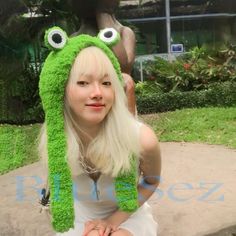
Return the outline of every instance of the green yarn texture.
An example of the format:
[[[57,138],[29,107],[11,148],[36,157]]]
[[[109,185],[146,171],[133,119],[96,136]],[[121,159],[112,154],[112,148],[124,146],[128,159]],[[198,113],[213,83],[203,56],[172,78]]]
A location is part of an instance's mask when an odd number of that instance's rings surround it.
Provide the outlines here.
[[[46,31],[44,37],[44,43],[47,48],[53,51],[58,51],[62,49],[56,49],[49,44],[48,39],[48,35],[50,31],[54,30],[58,30],[64,33],[64,34],[66,38],[67,41],[68,39],[68,37],[65,31],[64,31],[59,27],[55,26],[51,28]]]
[[[133,212],[138,209],[139,206],[138,201],[138,192],[137,187],[138,175],[137,170],[138,172],[137,160],[136,158],[133,154],[130,159],[131,168],[129,172],[120,174],[115,178],[115,189],[116,197],[119,209],[124,211],[127,212]]]
[[[117,34],[116,38],[115,38],[110,42],[106,41],[105,44],[110,47],[112,47],[116,45],[120,40],[121,38],[120,39],[120,34]],[[97,36],[99,39],[102,34],[102,32],[99,32],[98,36]]]
[[[78,55],[81,50],[90,46],[95,46],[103,50],[111,61],[114,67],[120,81],[123,82],[122,76],[119,63],[117,59],[109,47],[106,46],[99,38],[86,35],[80,35],[73,38],[68,39],[66,44],[63,49],[54,51],[50,53],[45,62],[40,76],[39,87],[40,95],[45,113],[45,118],[47,134],[48,164],[49,177],[48,177],[50,192],[50,207],[52,218],[52,226],[56,232],[65,232],[74,227],[74,222],[75,216],[74,211],[73,186],[70,168],[67,162],[67,145],[64,122],[64,116],[63,112],[64,108],[64,92],[71,68],[77,55]],[[131,212],[136,210],[138,206],[137,187],[137,170],[136,159],[132,157],[132,172],[120,175],[115,180],[115,186],[117,199],[119,208],[122,210]],[[128,186],[128,190],[124,188]]]

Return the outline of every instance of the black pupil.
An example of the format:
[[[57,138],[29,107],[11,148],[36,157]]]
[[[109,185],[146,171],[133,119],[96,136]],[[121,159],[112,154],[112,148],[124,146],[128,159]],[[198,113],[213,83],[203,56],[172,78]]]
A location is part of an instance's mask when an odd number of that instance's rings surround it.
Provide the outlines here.
[[[107,32],[103,35],[107,38],[111,38],[113,34],[112,31],[109,31]]]
[[[53,42],[54,42],[58,44],[62,42],[62,36],[60,34],[56,33],[54,34],[53,34],[52,38]]]

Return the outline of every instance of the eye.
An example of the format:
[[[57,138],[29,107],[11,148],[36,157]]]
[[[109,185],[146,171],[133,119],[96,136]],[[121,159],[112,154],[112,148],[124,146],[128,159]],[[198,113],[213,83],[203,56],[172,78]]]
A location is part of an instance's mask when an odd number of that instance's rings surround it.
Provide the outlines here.
[[[75,82],[78,83],[76,84],[82,87],[86,86],[87,84],[88,86],[88,82],[84,81],[79,81]]]
[[[66,45],[68,38],[66,32],[64,32],[61,28],[57,27],[53,27],[46,32],[45,37],[45,43],[48,48],[52,50],[58,50],[62,49]]]
[[[101,30],[98,35],[98,38],[104,42],[107,46],[113,46],[117,44],[120,40],[120,36],[118,32],[113,28],[108,28]]]
[[[104,81],[102,84],[106,86],[111,86],[111,82],[109,81]]]

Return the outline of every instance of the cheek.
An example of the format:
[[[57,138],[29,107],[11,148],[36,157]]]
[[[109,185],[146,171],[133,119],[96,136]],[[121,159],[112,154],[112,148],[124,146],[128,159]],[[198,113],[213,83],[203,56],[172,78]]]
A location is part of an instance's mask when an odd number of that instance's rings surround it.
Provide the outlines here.
[[[114,104],[115,100],[115,92],[112,90],[110,94],[110,100],[111,104]]]
[[[79,99],[78,92],[73,86],[68,86],[66,90],[66,94],[68,102],[68,103],[72,108],[74,104],[75,106],[75,102]]]
[[[72,98],[73,96],[72,97],[73,91],[69,85],[66,89],[66,97],[69,105],[71,105]]]

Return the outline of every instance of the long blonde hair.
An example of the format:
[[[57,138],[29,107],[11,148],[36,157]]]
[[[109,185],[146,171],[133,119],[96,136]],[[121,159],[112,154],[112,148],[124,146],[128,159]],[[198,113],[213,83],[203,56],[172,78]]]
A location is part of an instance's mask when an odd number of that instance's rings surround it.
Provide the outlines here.
[[[78,77],[83,74],[89,73],[90,70],[95,67],[98,74],[102,76],[107,73],[110,78],[115,92],[115,99],[111,109],[102,123],[98,134],[89,144],[85,153],[81,138],[78,134],[78,131],[83,132],[78,123],[74,119],[66,97],[64,101],[64,111],[65,131],[67,139],[67,159],[73,175],[78,175],[82,171],[79,163],[78,158],[86,158],[100,171],[105,174],[109,174],[116,177],[119,172],[128,171],[130,168],[130,155],[135,154],[138,158],[140,149],[138,130],[139,123],[131,114],[128,110],[127,105],[127,99],[125,93],[112,64],[104,52],[100,49],[96,47],[89,47],[84,49],[78,54],[72,67],[68,82],[69,81],[74,78],[74,73]],[[46,125],[44,124],[41,134],[41,138],[39,147],[39,151],[42,158],[47,159],[47,154]]]

